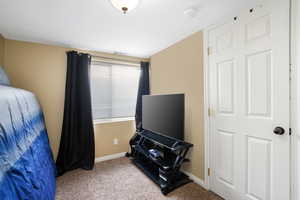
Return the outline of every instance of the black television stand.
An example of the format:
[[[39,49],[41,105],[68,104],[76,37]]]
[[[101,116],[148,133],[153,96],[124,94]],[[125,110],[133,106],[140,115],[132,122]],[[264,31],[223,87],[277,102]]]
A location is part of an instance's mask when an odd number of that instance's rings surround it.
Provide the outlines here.
[[[165,195],[177,188],[192,181],[188,178],[188,176],[180,171],[181,165],[189,160],[185,158],[188,151],[193,145],[189,143],[183,141],[168,137],[160,135],[150,131],[144,130],[135,134],[130,141],[131,153],[127,153],[126,156],[131,158],[132,162],[150,178],[160,187],[162,193]],[[154,157],[148,150],[153,149],[161,153],[160,157]]]

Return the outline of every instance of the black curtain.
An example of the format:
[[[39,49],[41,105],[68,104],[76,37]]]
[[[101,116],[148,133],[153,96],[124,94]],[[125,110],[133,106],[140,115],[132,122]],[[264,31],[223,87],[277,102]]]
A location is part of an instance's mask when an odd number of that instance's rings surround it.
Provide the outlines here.
[[[75,51],[67,52],[67,72],[65,94],[64,116],[59,151],[56,163],[57,167],[57,171],[59,176],[68,171],[80,168],[87,170],[91,170],[94,166],[95,154],[95,146],[92,113],[91,103],[90,80],[89,73],[90,75],[90,70],[91,56],[87,54],[81,54]]]
[[[142,130],[142,96],[145,95],[149,95],[150,93],[149,74],[149,67],[150,63],[148,62],[141,62],[141,76],[140,76],[138,92],[137,98],[136,113],[135,117],[136,125],[137,130]]]

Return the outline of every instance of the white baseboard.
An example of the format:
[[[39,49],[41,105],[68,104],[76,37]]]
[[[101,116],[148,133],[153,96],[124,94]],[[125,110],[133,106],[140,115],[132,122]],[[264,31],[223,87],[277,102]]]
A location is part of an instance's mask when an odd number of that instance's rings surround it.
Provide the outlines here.
[[[185,174],[189,176],[189,178],[197,184],[204,188],[208,190],[208,188],[204,181],[204,180],[201,179],[190,173],[186,171],[183,171]]]
[[[109,160],[120,158],[125,156],[126,152],[122,152],[120,153],[114,154],[101,157],[99,157],[95,158],[95,163],[97,163]]]

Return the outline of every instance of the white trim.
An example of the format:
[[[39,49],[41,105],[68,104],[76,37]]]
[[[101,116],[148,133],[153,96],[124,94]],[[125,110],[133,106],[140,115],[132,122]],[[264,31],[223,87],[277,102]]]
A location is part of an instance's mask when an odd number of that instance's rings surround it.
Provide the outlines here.
[[[205,143],[204,144],[205,152],[205,156],[204,160],[205,160],[204,166],[205,172],[204,170],[205,177],[204,184],[206,185],[207,189],[210,189],[210,179],[208,175],[208,170],[210,167],[210,121],[208,113],[209,105],[209,59],[208,50],[209,46],[208,37],[208,30],[204,30],[203,33],[203,44],[204,52],[203,59],[203,63],[204,83],[203,81],[204,87],[204,135],[204,139]]]
[[[300,15],[298,14],[300,7],[298,0],[291,0],[291,48],[291,78],[291,105],[290,109],[291,117],[291,126],[292,130],[291,145],[291,200],[298,200],[300,193],[298,184],[300,181],[296,179],[298,179],[299,175],[298,169],[300,166],[297,166],[297,156],[299,160],[298,152],[299,150],[297,146],[297,141],[300,136],[298,132],[299,128],[299,124],[298,123],[300,119],[298,114],[300,107],[299,108],[300,92],[299,84],[300,78],[300,72],[298,68],[300,63],[300,59],[298,56],[300,48],[300,43],[298,33],[299,35],[299,30],[298,26],[299,22],[300,22],[298,18]]]
[[[114,154],[101,157],[99,157],[95,158],[95,163],[103,162],[104,161],[111,160],[119,158],[125,157],[126,152],[122,152],[120,153]]]
[[[197,184],[202,187],[206,189],[206,190],[210,190],[209,189],[203,180],[192,174],[186,171],[182,171],[188,176],[189,176],[190,179]]]
[[[122,118],[115,118],[103,119],[99,119],[93,120],[93,123],[94,125],[101,124],[113,123],[120,122],[129,121],[133,121],[136,119],[133,117],[126,117]]]

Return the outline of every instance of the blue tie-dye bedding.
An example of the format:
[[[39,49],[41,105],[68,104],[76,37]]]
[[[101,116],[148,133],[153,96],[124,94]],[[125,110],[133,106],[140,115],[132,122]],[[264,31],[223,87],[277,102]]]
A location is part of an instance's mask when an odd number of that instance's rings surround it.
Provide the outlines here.
[[[55,199],[55,166],[50,148],[42,111],[34,95],[27,91],[7,86],[0,85],[0,200],[51,200]]]

